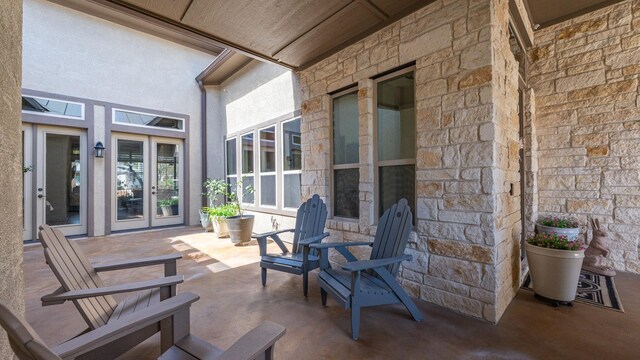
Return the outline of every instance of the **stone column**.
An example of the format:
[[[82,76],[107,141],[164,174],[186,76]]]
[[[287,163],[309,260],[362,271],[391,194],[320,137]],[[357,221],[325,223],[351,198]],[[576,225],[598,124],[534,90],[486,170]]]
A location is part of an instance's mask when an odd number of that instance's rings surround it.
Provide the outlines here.
[[[0,50],[0,62],[3,71],[0,77],[0,166],[3,170],[0,174],[0,189],[2,189],[2,200],[0,210],[0,303],[4,304],[20,313],[24,313],[23,279],[22,210],[22,193],[18,191],[9,191],[22,188],[22,175],[21,152],[21,124],[22,26],[22,0],[7,0],[0,2],[0,44],[4,44]],[[3,330],[0,334],[0,359],[11,359],[13,355]]]

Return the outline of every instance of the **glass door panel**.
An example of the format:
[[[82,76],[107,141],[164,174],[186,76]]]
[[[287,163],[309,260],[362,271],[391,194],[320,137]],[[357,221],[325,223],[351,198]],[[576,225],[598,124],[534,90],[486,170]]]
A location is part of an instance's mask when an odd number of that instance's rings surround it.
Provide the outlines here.
[[[181,182],[183,178],[181,140],[154,138],[152,140],[152,174],[153,182],[151,186],[152,202],[154,210],[154,215],[152,219],[152,226],[157,226],[179,224],[183,223],[183,187]]]
[[[33,152],[33,129],[31,125],[22,125],[22,144],[23,184],[23,206],[22,210],[23,222],[23,240],[34,240],[33,217],[33,194],[34,190],[33,185],[33,175],[34,165]]]
[[[113,140],[112,181],[114,192],[112,196],[112,230],[122,230],[148,227],[148,184],[147,180],[148,174],[148,162],[146,158],[148,154],[148,144],[147,137],[127,135],[114,135]]]
[[[86,219],[87,208],[86,193],[86,134],[82,131],[78,130],[43,127],[38,127],[38,157],[35,162],[38,167],[37,172],[38,176],[36,193],[37,199],[37,225],[45,223],[58,228],[66,235],[73,235],[86,234],[87,230]]]

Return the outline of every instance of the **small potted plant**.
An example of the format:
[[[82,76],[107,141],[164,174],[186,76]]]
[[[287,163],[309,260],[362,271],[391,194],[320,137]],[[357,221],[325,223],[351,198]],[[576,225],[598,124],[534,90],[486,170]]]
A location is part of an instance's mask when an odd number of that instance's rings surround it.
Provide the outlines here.
[[[251,185],[243,186],[243,179],[236,182],[236,186],[232,187],[222,179],[208,179],[205,183],[205,187],[207,191],[206,195],[212,203],[218,202],[219,195],[226,201],[227,205],[231,204],[233,205],[222,210],[227,214],[235,210],[234,216],[225,216],[224,221],[228,227],[230,239],[233,243],[242,244],[250,241],[253,227],[254,215],[245,215],[241,200],[238,194],[242,189],[244,194],[253,193],[254,189]],[[220,205],[211,207],[219,209]],[[215,218],[219,221],[221,217]]]
[[[160,208],[162,212],[163,216],[173,216],[177,211],[174,212],[174,208],[177,208],[178,204],[178,199],[173,197],[169,197],[169,198],[162,199],[158,201],[158,205]]]
[[[536,225],[536,229],[538,233],[543,234],[556,234],[566,236],[568,240],[572,241],[577,239],[580,232],[580,228],[578,223],[576,220],[569,218],[563,218],[554,216],[540,219]]]
[[[202,226],[206,232],[210,231],[214,231],[212,222],[210,218],[209,211],[210,207],[201,207],[199,210],[200,221]]]
[[[571,303],[575,298],[584,255],[584,248],[581,242],[577,240],[570,240],[567,236],[554,233],[538,233],[528,238],[525,245],[533,289],[537,296],[552,301],[553,305],[557,306],[559,302],[564,303]]]
[[[229,231],[226,220],[229,217],[238,215],[238,211],[237,207],[235,203],[229,203],[213,207],[207,208],[208,212],[213,228],[215,232],[219,238],[229,237]]]

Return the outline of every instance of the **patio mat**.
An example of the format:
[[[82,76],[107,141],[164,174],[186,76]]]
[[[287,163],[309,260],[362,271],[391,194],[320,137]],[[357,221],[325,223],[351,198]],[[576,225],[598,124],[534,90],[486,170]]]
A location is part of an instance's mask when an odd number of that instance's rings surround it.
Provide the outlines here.
[[[577,291],[576,302],[583,303],[598,307],[617,311],[624,312],[623,308],[618,295],[613,278],[608,276],[599,275],[584,271],[581,271],[580,278]],[[532,291],[530,274],[528,274],[521,288]]]

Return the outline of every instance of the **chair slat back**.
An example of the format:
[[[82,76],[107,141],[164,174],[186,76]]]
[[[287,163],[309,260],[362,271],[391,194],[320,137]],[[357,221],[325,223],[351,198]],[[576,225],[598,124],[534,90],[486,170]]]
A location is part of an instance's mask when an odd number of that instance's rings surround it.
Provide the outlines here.
[[[60,358],[48,348],[31,327],[25,320],[3,304],[0,303],[0,325],[7,333],[10,345],[16,356],[21,360],[59,360]]]
[[[397,203],[388,208],[379,220],[370,259],[378,259],[394,257],[403,255],[405,250],[410,233],[413,227],[412,222],[413,216],[409,206],[407,200],[403,198]],[[398,273],[399,263],[387,266],[390,273],[394,276]]]
[[[45,257],[50,267],[61,284],[65,291],[100,288],[105,286],[93,267],[79,247],[73,242],[68,240],[60,231],[47,225],[41,225],[39,235],[39,239],[44,247]],[[72,301],[91,329],[95,329],[106,324],[117,306],[115,299],[111,296],[100,296]]]
[[[319,195],[314,194],[311,198],[301,205],[297,213],[294,237],[292,248],[292,253],[298,253],[302,251],[302,247],[297,246],[300,240],[320,235],[323,233],[328,213],[325,203],[320,199]],[[315,250],[312,250],[311,254],[315,255]]]

